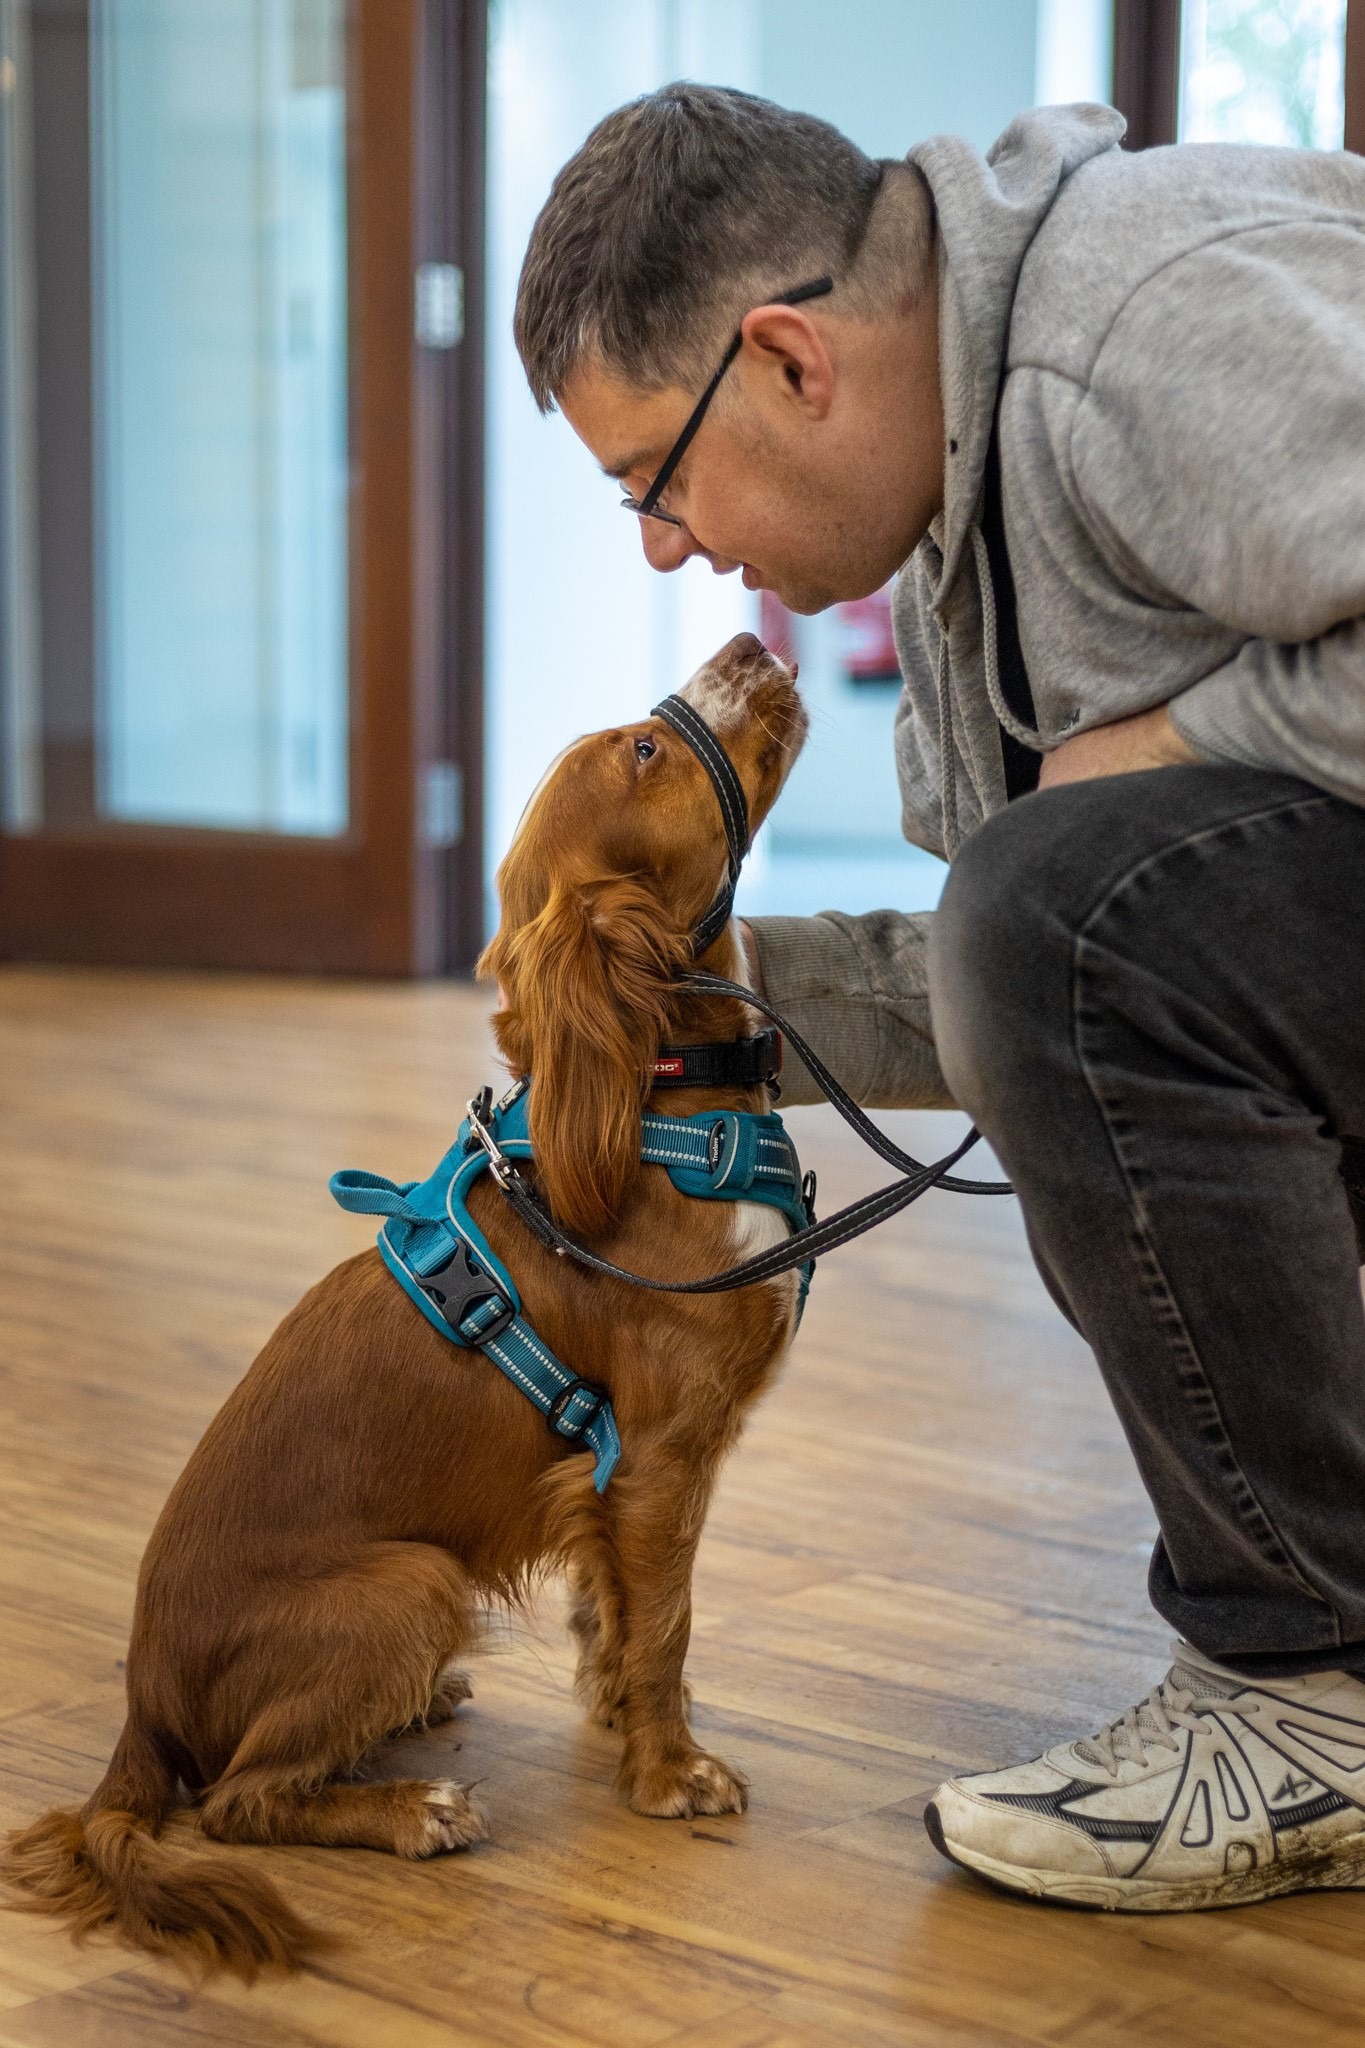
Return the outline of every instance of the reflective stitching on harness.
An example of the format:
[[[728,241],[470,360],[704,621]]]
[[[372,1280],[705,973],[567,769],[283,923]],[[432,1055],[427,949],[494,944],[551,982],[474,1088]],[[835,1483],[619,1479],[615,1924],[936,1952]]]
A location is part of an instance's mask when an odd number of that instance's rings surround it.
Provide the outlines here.
[[[494,1342],[485,1347],[489,1355],[494,1358],[506,1374],[518,1382],[535,1400],[538,1394],[534,1383],[508,1354]]]
[[[522,1338],[534,1355],[542,1361],[551,1372],[561,1374],[565,1385],[576,1377],[550,1352],[536,1339],[529,1325],[519,1319]]]

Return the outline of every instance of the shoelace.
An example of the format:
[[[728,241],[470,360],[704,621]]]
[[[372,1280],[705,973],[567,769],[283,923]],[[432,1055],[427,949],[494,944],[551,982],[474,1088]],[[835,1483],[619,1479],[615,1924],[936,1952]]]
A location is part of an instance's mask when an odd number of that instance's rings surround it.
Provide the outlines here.
[[[1179,1750],[1178,1727],[1197,1734],[1204,1724],[1194,1709],[1194,1695],[1168,1676],[1143,1700],[1102,1728],[1096,1735],[1076,1744],[1077,1751],[1103,1766],[1111,1777],[1117,1777],[1121,1763],[1128,1761],[1146,1766],[1148,1748]]]

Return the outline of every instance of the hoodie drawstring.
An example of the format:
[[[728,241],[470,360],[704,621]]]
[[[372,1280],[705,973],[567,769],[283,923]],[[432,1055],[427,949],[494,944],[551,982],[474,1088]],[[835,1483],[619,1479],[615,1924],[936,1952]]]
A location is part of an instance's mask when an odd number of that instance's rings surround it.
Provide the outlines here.
[[[998,617],[988,551],[980,525],[973,525],[970,536],[981,604],[983,663],[988,701],[999,724],[1023,745],[1037,752],[1039,745],[1038,733],[1016,717],[1005,701],[1000,683],[998,637]],[[936,608],[933,615],[939,635],[936,686],[943,840],[946,858],[951,862],[963,838],[957,798],[956,749],[953,724],[948,631]]]
[[[957,805],[956,746],[953,728],[949,673],[949,639],[947,630],[936,617],[939,636],[936,687],[941,804],[945,858],[951,862],[961,842],[961,836]]]
[[[1018,719],[1004,702],[999,673],[997,612],[988,552],[981,528],[978,524],[971,529],[971,538],[981,598],[984,666],[987,694],[992,709],[1000,725],[1023,745],[1036,752],[1039,746],[1039,733]]]

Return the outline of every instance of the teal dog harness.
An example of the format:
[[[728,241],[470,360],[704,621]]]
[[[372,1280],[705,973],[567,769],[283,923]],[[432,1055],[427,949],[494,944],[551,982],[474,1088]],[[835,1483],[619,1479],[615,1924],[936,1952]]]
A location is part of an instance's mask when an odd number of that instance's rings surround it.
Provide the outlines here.
[[[545,1416],[553,1433],[594,1452],[596,1491],[603,1492],[620,1455],[620,1440],[607,1389],[581,1378],[554,1354],[526,1319],[514,1280],[468,1211],[468,1192],[486,1171],[503,1183],[511,1165],[534,1157],[528,1126],[530,1077],[519,1082],[493,1107],[485,1096],[471,1103],[453,1145],[426,1181],[398,1184],[362,1170],[341,1170],[329,1181],[332,1196],[348,1212],[386,1217],[377,1241],[387,1268],[428,1321],[455,1346],[482,1351]],[[797,1232],[810,1222],[810,1204],[794,1147],[778,1114],[710,1110],[686,1118],[647,1113],[642,1118],[641,1163],[660,1167],[682,1194],[703,1199],[743,1200],[777,1208]],[[800,1266],[799,1322],[813,1268],[813,1259]]]

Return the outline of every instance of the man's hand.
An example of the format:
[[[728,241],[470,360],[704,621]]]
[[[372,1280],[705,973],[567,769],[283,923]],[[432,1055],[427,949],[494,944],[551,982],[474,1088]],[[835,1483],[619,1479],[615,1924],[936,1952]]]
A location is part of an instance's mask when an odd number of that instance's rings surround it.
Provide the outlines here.
[[[1086,731],[1066,741],[1045,756],[1038,785],[1046,789],[1063,783],[1191,762],[1198,758],[1176,732],[1165,704],[1151,710]]]

